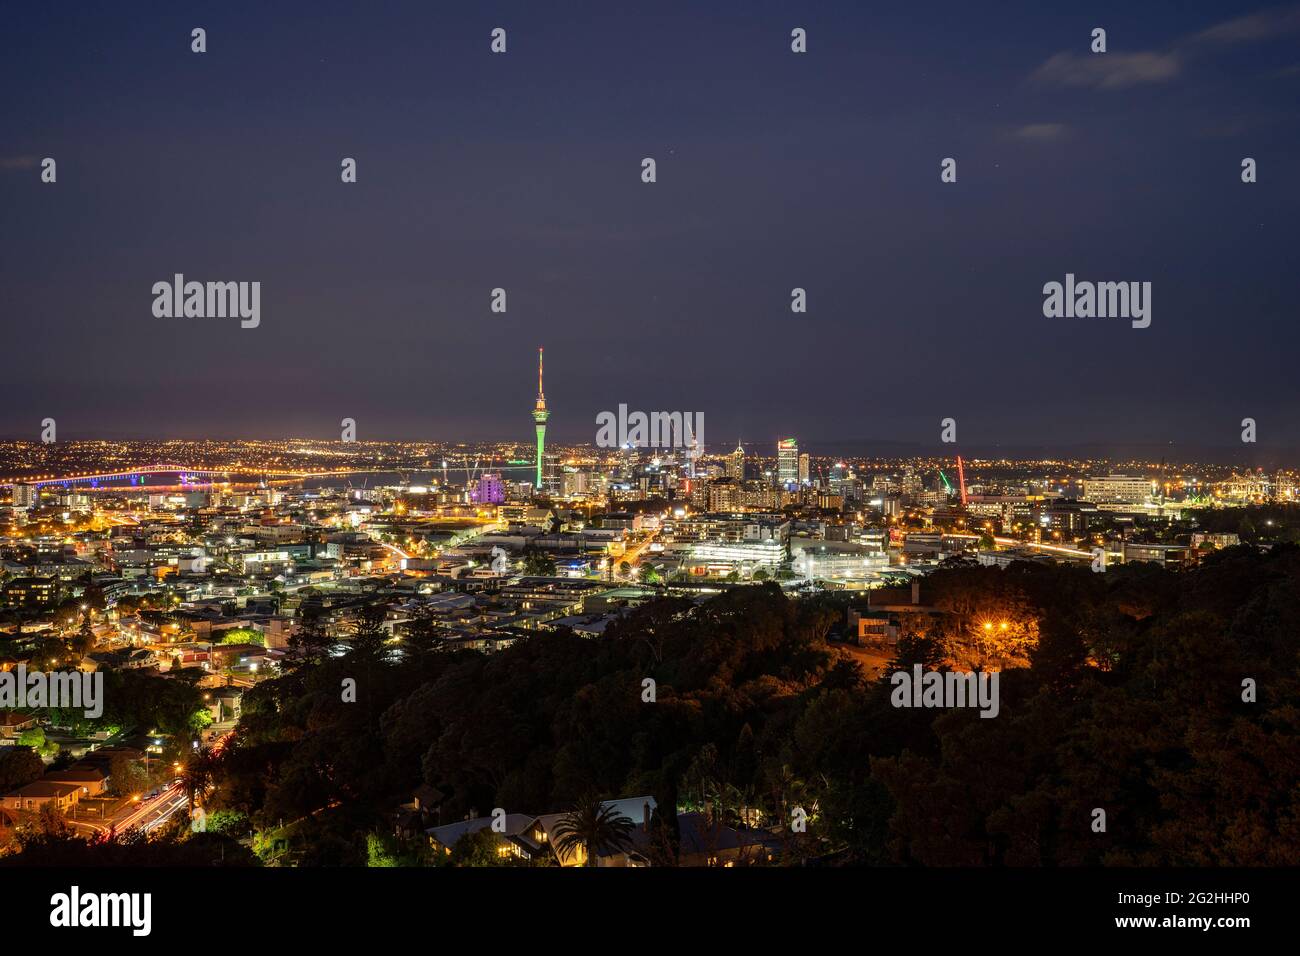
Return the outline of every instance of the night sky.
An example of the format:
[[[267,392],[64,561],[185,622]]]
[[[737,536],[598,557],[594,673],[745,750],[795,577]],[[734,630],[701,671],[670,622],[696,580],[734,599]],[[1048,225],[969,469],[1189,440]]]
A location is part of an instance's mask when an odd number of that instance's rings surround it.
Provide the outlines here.
[[[716,2],[419,3],[150,5],[147,17],[97,4],[25,4],[7,9],[0,39],[0,312],[6,361],[0,393],[0,436],[37,439],[42,417],[56,418],[61,437],[338,437],[340,418],[356,418],[359,439],[530,439],[537,345],[546,345],[551,437],[592,442],[597,412],[618,407],[704,412],[710,445],[745,441],[768,451],[782,433],[810,443],[937,443],[940,418],[955,417],[964,448],[1135,443],[1239,447],[1240,419],[1258,419],[1261,451],[1286,453],[1300,438],[1296,366],[1300,281],[1300,8],[1187,2],[1056,4]],[[1070,272],[1082,279],[1152,281],[1152,327],[1139,331],[1121,319],[1045,319],[1041,286]],[[244,330],[235,319],[155,319],[150,286],[179,272],[190,279],[261,281],[261,327]],[[358,184],[340,183],[342,157],[358,159]],[[490,289],[507,288],[509,312],[489,312]],[[808,314],[790,313],[792,287],[808,289]],[[1107,29],[1109,53],[1089,53],[1091,29]],[[940,159],[958,159],[958,183],[940,183]],[[794,26],[808,29],[808,54],[789,52]],[[489,53],[489,32],[507,28],[508,53]],[[58,160],[58,183],[39,182],[43,156]],[[192,27],[207,29],[208,53],[189,52]],[[1240,182],[1244,156],[1259,161],[1259,183]],[[642,184],[640,161],[655,157],[659,182]]]

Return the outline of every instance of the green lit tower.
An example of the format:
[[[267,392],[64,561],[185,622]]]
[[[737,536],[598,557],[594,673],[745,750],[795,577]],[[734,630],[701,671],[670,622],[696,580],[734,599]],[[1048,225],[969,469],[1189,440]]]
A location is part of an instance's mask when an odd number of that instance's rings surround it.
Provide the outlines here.
[[[546,405],[543,389],[543,348],[539,347],[538,368],[538,392],[534,410],[532,416],[535,423],[537,444],[536,459],[536,488],[540,490],[543,486],[544,451],[546,424],[550,415]]]

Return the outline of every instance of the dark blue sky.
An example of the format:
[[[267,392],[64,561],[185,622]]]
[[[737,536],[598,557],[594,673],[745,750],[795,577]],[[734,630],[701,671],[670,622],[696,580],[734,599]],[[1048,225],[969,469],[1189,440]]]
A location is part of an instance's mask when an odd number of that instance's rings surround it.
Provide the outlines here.
[[[679,3],[422,3],[151,4],[130,15],[114,4],[28,5],[8,10],[0,47],[0,312],[6,361],[0,393],[0,436],[37,438],[42,417],[57,418],[61,436],[337,437],[340,418],[356,418],[359,438],[527,438],[536,346],[544,344],[555,438],[593,441],[597,411],[618,407],[704,412],[707,439],[936,442],[941,417],[956,417],[962,445],[1116,442],[1233,446],[1244,416],[1258,419],[1261,450],[1284,451],[1300,439],[1298,381],[1300,8],[1186,2],[1090,3],[1064,13],[1048,4]],[[235,320],[154,318],[150,286],[178,271],[193,279],[261,281],[262,326],[244,331]],[[1153,282],[1153,323],[1042,317],[1042,287],[1065,277]],[[339,183],[341,157],[358,159],[359,183]],[[58,184],[39,183],[39,159],[57,158]],[[788,51],[792,27],[808,29],[809,54]],[[808,289],[809,313],[790,313],[791,287]],[[489,53],[489,31],[508,29],[509,53]],[[509,313],[490,314],[489,291],[508,289]],[[1090,30],[1107,29],[1109,53],[1089,54]],[[939,161],[958,159],[958,183],[940,184]],[[1259,161],[1259,183],[1240,183],[1242,157]],[[207,28],[208,53],[189,52],[193,26]],[[643,156],[657,158],[658,183],[639,182]]]

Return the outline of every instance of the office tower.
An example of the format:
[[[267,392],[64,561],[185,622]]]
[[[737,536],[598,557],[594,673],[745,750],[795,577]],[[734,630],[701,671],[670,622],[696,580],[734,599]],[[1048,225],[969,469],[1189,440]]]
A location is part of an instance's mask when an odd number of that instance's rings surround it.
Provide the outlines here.
[[[805,485],[809,483],[810,477],[810,456],[807,452],[799,455],[798,464],[799,482]]]
[[[787,487],[797,484],[799,479],[799,453],[797,440],[793,438],[780,439],[778,446],[778,463],[777,472],[778,484],[783,487]]]
[[[547,452],[544,457],[543,480],[542,488],[548,495],[559,495],[562,489],[562,478],[563,468],[561,455],[555,452]]]
[[[630,442],[625,442],[620,450],[619,475],[624,480],[632,479],[640,465],[640,453],[637,447]]]
[[[14,509],[29,509],[38,506],[40,496],[38,486],[31,484],[15,483],[12,488],[12,501]]]
[[[745,453],[739,441],[737,447],[728,457],[726,465],[726,476],[739,481],[743,481],[745,476]]]
[[[536,449],[536,468],[535,487],[540,490],[543,486],[545,461],[544,454],[546,424],[549,417],[549,412],[546,405],[543,388],[543,349],[539,347],[538,388],[538,393],[532,417],[535,423],[537,448]]]

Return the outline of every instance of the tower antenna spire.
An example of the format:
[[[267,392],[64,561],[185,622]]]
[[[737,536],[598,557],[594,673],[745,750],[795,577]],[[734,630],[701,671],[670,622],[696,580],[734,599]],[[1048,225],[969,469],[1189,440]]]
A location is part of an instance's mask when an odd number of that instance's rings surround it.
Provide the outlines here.
[[[535,488],[542,489],[544,482],[544,471],[545,437],[546,423],[549,417],[543,390],[543,347],[538,348],[538,393],[532,417],[535,424],[537,446],[536,451],[536,461]]]

